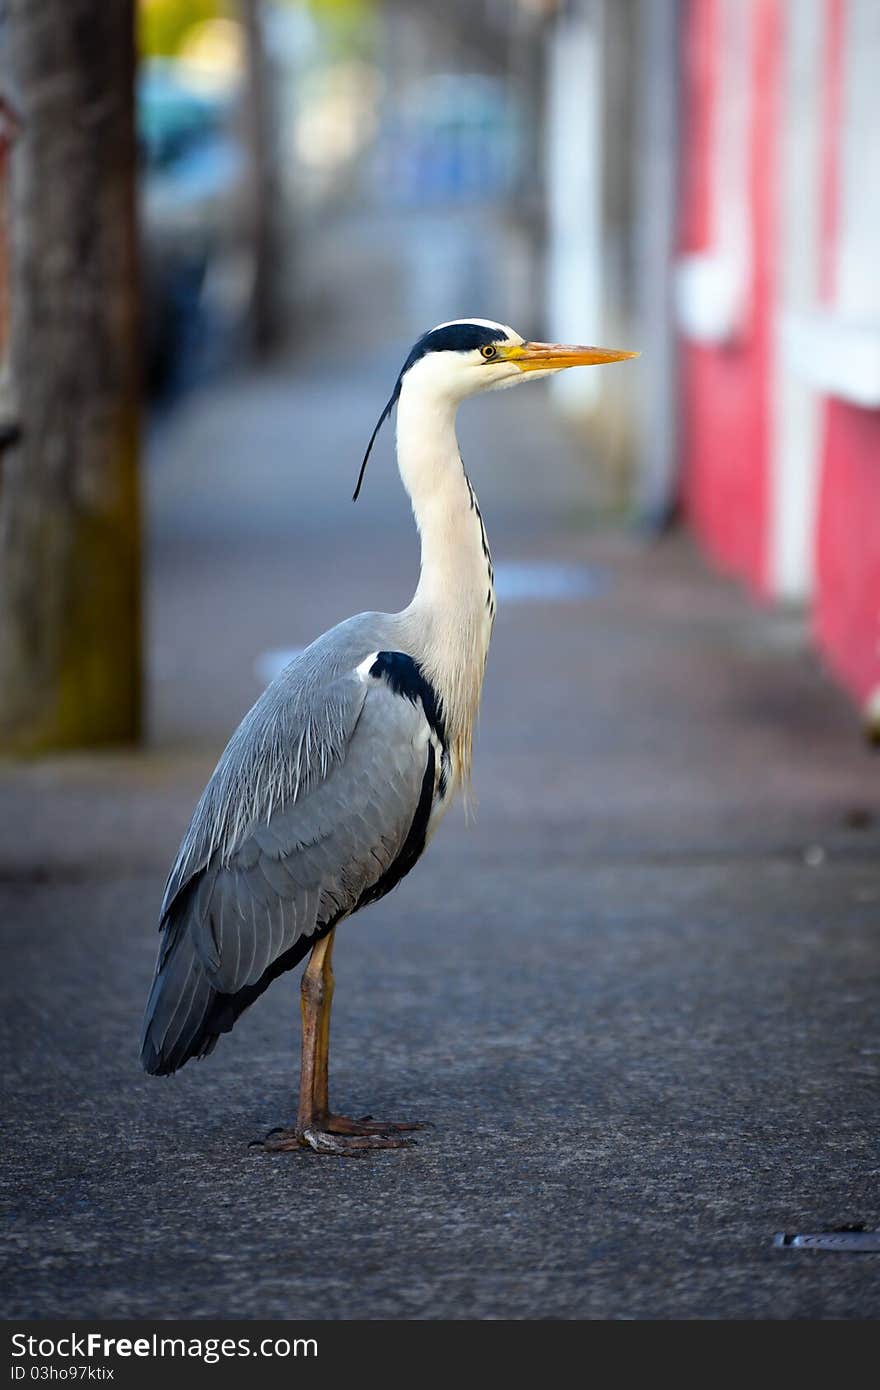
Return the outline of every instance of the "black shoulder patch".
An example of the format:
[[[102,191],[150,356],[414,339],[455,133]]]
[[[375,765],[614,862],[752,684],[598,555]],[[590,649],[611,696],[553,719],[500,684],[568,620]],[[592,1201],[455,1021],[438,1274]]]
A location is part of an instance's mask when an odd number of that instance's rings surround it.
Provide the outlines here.
[[[370,669],[370,676],[383,679],[395,693],[408,699],[414,704],[420,701],[429,724],[440,741],[442,748],[446,747],[445,726],[440,698],[418,664],[410,655],[397,651],[379,651]]]
[[[358,901],[354,911],[385,896],[408,874],[424,851],[434,796],[435,770],[435,755],[433,746],[429,741],[427,751],[427,760],[418,805],[404,843],[398,855],[372,887],[366,890]]]

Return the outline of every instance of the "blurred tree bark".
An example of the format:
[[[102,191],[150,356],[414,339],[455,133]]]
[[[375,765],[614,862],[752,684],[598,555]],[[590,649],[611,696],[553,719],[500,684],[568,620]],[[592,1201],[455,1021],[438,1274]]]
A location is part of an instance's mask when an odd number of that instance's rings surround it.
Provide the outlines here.
[[[280,264],[278,240],[277,195],[271,74],[264,34],[265,10],[263,0],[239,0],[241,17],[246,39],[246,106],[245,117],[250,173],[249,204],[247,212],[253,271],[253,285],[251,305],[251,336],[255,355],[260,358],[268,357],[278,345],[281,335],[281,311],[279,279]]]
[[[5,86],[22,119],[12,159],[9,209],[11,254],[9,371],[21,435],[0,458],[0,746],[25,751],[132,740],[140,732],[140,582],[138,470],[139,334],[135,194],[136,148],[134,121],[134,0],[3,0],[0,10]]]

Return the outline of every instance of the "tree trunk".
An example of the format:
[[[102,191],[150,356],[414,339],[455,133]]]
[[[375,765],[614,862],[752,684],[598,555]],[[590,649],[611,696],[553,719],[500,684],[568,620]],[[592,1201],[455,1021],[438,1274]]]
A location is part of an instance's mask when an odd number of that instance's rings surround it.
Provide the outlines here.
[[[280,249],[277,232],[277,182],[274,154],[274,131],[271,77],[264,39],[264,6],[261,0],[240,0],[240,11],[246,39],[246,94],[245,121],[249,160],[248,230],[253,269],[253,286],[250,310],[251,347],[258,358],[268,358],[277,347],[281,334],[279,296]]]
[[[138,448],[140,351],[135,203],[134,60],[134,0],[5,0],[2,10],[6,86],[22,121],[11,161],[10,218],[11,261],[9,366],[20,434],[0,459],[0,746],[23,751],[128,741],[138,736],[140,717],[140,653]]]

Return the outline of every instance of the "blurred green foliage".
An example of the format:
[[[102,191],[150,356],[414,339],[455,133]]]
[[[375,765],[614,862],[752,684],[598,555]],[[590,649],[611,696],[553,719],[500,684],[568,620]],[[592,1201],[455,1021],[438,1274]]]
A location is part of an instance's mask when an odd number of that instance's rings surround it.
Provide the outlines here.
[[[363,24],[377,9],[379,0],[305,0],[306,5],[318,19],[343,27],[355,28]]]
[[[189,30],[198,23],[220,17],[236,19],[239,7],[236,0],[138,0],[138,49],[143,57],[170,57],[177,54]],[[272,0],[275,4],[303,5],[312,12],[332,46],[344,50],[362,46],[364,33],[381,0]]]
[[[281,0],[289,4],[304,3],[311,13],[320,29],[327,54],[333,59],[343,59],[355,56],[368,57],[373,51],[375,38],[373,22],[383,0]]]
[[[140,54],[145,57],[168,57],[176,54],[187,33],[195,24],[219,17],[234,17],[236,7],[235,0],[138,0],[138,45]]]

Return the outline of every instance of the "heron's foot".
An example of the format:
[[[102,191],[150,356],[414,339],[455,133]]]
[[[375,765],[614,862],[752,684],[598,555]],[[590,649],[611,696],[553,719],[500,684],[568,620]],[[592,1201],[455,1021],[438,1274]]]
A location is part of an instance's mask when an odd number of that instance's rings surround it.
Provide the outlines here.
[[[276,1128],[269,1132],[263,1140],[254,1141],[249,1147],[272,1153],[292,1151],[305,1148],[315,1152],[357,1157],[363,1156],[371,1150],[412,1147],[416,1141],[407,1136],[410,1131],[425,1128],[424,1124],[413,1122],[396,1123],[379,1121],[368,1115],[356,1120],[337,1115],[329,1115],[322,1121],[317,1120],[301,1128]]]
[[[325,1126],[315,1126],[307,1128],[302,1135],[303,1144],[320,1154],[334,1154],[339,1156],[362,1157],[372,1150],[413,1147],[416,1141],[402,1133],[398,1127],[385,1131],[369,1129],[364,1132],[359,1128],[355,1130],[341,1130],[337,1127],[331,1128],[331,1120]],[[351,1125],[359,1126],[366,1122],[348,1121]],[[332,1117],[332,1121],[339,1122],[344,1117]]]

